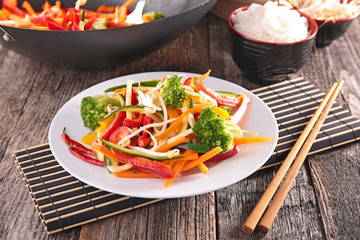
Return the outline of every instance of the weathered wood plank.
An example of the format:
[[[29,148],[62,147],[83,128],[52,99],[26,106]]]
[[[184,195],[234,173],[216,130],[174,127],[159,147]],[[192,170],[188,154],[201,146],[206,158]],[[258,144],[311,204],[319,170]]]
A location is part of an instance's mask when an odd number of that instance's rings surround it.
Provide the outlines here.
[[[88,239],[108,237],[112,237],[116,239],[215,239],[215,220],[214,193],[193,197],[167,200],[129,212],[123,213],[117,216],[112,217],[109,221],[103,221],[84,226],[81,232],[80,239]],[[206,72],[209,68],[208,36],[207,28],[208,24],[207,18],[204,18],[190,30],[168,45],[154,53],[146,57],[133,62],[130,67],[135,72],[162,71],[176,71],[202,73]],[[116,72],[120,75],[126,75],[121,71]]]
[[[321,212],[326,238],[331,239],[357,239],[360,235],[359,223],[360,221],[360,185],[359,157],[360,143],[355,143],[345,147],[314,156],[309,157],[309,164],[319,207]],[[340,101],[343,105],[348,106],[353,115],[359,118],[360,114],[359,102],[360,96],[359,91],[360,87],[359,83],[360,73],[359,67],[360,59],[358,54],[360,46],[359,41],[360,36],[359,32],[360,28],[359,21],[356,19],[350,27],[347,33],[327,48],[318,51],[327,55],[329,60],[326,66],[332,73],[334,77],[333,81],[343,79],[344,85],[341,92],[343,97]],[[321,87],[323,82],[320,80],[315,83]]]
[[[217,235],[219,239],[259,239],[257,238],[271,239],[275,238],[282,239],[290,238],[295,239],[321,239],[323,232],[321,220],[319,217],[319,210],[316,204],[315,194],[312,185],[309,170],[303,166],[273,225],[269,233],[265,236],[257,232],[253,235],[249,236],[241,231],[241,227],[275,174],[276,168],[261,171],[238,183],[216,192],[218,223]],[[216,67],[216,73],[228,80],[241,85],[247,88],[251,89],[260,86],[249,81],[242,76],[240,71],[234,63],[231,58],[230,48],[231,44],[226,22],[212,16],[210,27],[211,65]]]
[[[40,65],[11,52],[2,50],[1,61],[1,74],[4,78],[0,83],[0,88],[3,89],[1,102],[6,111],[1,111],[1,147],[5,153],[1,159],[1,190],[0,194],[1,208],[0,216],[1,222],[0,239],[41,239],[48,238],[37,212],[11,155],[16,150],[47,142],[47,133],[51,120],[60,107],[68,100],[82,89],[113,76],[112,71],[93,71],[95,72],[59,69],[52,67]],[[79,234],[79,228],[50,237],[56,239],[77,239]]]

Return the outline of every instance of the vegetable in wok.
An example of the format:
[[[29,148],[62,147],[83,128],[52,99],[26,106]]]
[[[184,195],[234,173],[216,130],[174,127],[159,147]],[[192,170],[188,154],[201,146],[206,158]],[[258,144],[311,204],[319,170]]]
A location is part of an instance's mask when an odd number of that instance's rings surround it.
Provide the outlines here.
[[[128,0],[120,6],[106,6],[102,5],[95,11],[79,8],[86,3],[86,0],[77,0],[75,3],[75,7],[69,8],[64,8],[60,0],[56,1],[55,5],[52,5],[46,0],[42,7],[43,11],[39,12],[35,11],[29,2],[25,0],[19,8],[18,5],[17,0],[2,0],[2,8],[0,11],[0,25],[5,25],[9,26],[39,30],[73,31],[94,30],[122,27],[132,25],[125,22],[126,18],[132,11],[128,8],[135,0]],[[148,22],[165,17],[162,13],[154,11],[143,14],[143,23]]]

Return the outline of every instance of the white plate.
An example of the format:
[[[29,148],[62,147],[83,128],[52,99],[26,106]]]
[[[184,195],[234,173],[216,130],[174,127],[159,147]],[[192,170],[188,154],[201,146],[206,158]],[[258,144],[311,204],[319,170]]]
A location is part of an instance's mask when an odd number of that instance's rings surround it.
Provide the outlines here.
[[[145,81],[158,78],[165,75],[182,74],[178,72],[150,72],[125,76],[106,81],[91,87],[78,94],[67,102],[56,114],[51,124],[48,137],[51,150],[53,154],[61,166],[72,175],[82,181],[90,185],[100,189],[118,194],[136,197],[151,198],[174,198],[191,196],[206,193],[220,189],[235,183],[247,177],[261,167],[272,154],[276,145],[276,140],[256,146],[248,146],[242,149],[240,153],[210,168],[208,174],[196,173],[178,178],[174,181],[170,187],[165,190],[162,179],[126,179],[118,178],[109,173],[106,168],[93,165],[85,162],[70,154],[67,147],[61,140],[61,136],[64,126],[69,136],[76,141],[80,141],[83,136],[90,132],[90,129],[83,127],[83,123],[80,115],[80,101],[84,97],[103,93],[105,89],[118,85],[125,84],[128,79],[132,79],[136,82],[141,81]],[[217,90],[228,91],[237,93],[244,92],[252,99],[249,108],[246,120],[241,125],[242,128],[258,132],[258,136],[278,137],[278,128],[276,120],[273,114],[263,101],[247,90],[235,84],[214,77],[210,77],[205,80],[205,85]],[[188,77],[193,76],[198,77],[200,74],[184,73]]]

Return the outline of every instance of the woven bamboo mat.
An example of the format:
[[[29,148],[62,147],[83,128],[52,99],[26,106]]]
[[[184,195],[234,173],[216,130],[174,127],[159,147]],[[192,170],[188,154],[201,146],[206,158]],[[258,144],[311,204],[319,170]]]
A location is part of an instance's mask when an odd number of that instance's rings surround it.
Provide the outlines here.
[[[57,162],[50,151],[48,143],[14,152],[14,158],[48,234],[50,234],[98,220],[156,202],[163,199],[147,199],[118,195],[97,189],[78,180],[66,172]],[[278,122],[279,132],[279,138],[277,146],[274,152],[262,169],[268,167],[280,164],[291,148],[320,103],[325,94],[320,91],[307,81],[300,79],[295,79],[251,91],[258,96],[271,108]],[[359,140],[360,136],[360,121],[355,118],[344,108],[335,103],[311,150],[311,154],[319,152]]]

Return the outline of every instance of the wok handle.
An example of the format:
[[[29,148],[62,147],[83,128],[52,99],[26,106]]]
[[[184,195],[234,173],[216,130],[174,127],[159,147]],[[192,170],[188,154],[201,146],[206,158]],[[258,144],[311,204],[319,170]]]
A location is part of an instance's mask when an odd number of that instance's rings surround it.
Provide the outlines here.
[[[10,42],[15,42],[16,40],[13,36],[9,34],[6,30],[1,27],[0,26],[0,30],[4,33],[3,36],[2,36],[5,41]]]

